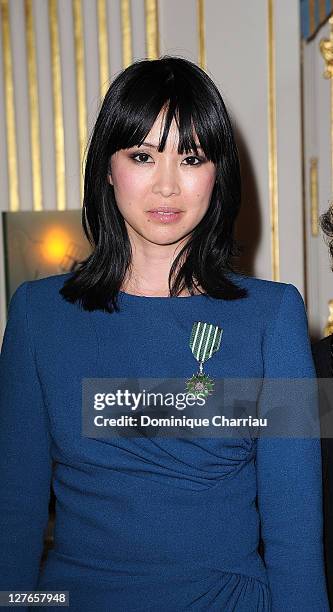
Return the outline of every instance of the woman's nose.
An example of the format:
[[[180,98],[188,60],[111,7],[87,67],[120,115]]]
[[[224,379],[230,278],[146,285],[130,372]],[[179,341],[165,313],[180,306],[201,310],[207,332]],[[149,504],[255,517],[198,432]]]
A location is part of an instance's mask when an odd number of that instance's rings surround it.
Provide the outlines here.
[[[154,175],[153,192],[157,194],[159,193],[164,197],[168,197],[171,195],[180,195],[180,187],[178,178],[177,173],[174,168],[165,164],[160,168],[158,169]]]

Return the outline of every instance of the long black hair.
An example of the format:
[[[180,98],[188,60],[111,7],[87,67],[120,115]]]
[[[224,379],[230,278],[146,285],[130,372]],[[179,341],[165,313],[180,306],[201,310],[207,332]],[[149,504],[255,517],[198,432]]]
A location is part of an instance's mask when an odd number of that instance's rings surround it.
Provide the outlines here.
[[[162,109],[166,110],[164,128],[158,151],[163,151],[173,117],[179,131],[178,154],[197,150],[193,132],[193,125],[206,157],[216,165],[216,179],[207,213],[193,230],[186,244],[174,260],[169,273],[169,296],[176,296],[186,288],[192,296],[195,287],[200,286],[211,297],[229,300],[247,297],[247,290],[236,285],[230,277],[235,271],[230,260],[241,253],[233,235],[234,224],[241,204],[241,182],[239,158],[231,123],[221,95],[211,78],[193,62],[183,58],[165,55],[157,60],[138,60],[118,74],[110,86],[106,94],[93,130],[86,158],[82,223],[85,234],[93,248],[91,254],[79,264],[60,290],[61,295],[70,302],[80,301],[84,309],[89,311],[99,309],[109,312],[119,309],[117,298],[126,274],[132,263],[132,251],[124,219],[117,206],[113,187],[107,180],[111,157],[116,151],[142,144]]]

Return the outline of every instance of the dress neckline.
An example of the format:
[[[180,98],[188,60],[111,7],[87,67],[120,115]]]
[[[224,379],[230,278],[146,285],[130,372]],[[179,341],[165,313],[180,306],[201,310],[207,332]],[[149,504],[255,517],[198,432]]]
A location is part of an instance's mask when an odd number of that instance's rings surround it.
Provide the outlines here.
[[[197,294],[186,296],[146,296],[128,293],[121,290],[120,289],[119,294],[123,300],[130,301],[137,301],[141,300],[145,301],[154,300],[162,301],[169,300],[173,297],[181,300],[185,300],[193,298],[208,298],[207,294]]]

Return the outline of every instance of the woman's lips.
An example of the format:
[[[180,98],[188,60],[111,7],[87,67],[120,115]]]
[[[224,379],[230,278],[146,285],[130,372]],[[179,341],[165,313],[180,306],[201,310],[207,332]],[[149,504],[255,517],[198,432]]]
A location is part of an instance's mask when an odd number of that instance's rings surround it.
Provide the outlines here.
[[[176,212],[170,212],[152,211],[148,211],[147,213],[149,217],[150,218],[166,224],[167,223],[171,223],[179,220],[182,214],[182,211]]]

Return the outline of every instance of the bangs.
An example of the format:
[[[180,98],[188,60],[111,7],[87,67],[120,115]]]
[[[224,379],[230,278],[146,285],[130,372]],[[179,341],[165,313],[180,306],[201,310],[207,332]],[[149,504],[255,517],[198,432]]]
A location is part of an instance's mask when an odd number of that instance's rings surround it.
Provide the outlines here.
[[[151,130],[158,116],[162,111],[163,125],[159,140],[158,151],[162,152],[165,146],[173,119],[178,127],[179,138],[177,150],[179,154],[188,153],[193,151],[198,154],[197,145],[201,147],[207,159],[217,164],[223,150],[223,136],[224,132],[216,102],[209,89],[205,90],[202,77],[196,79],[194,74],[185,75],[183,70],[179,72],[166,66],[165,72],[160,66],[155,75],[151,69],[149,81],[145,72],[141,75],[138,67],[138,73],[131,88],[131,94],[127,91],[120,101],[121,111],[116,119],[110,140],[109,156],[121,149],[127,149],[142,144]],[[151,61],[150,68],[155,63]]]

